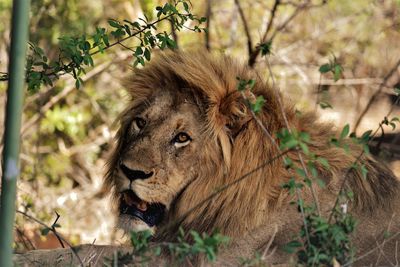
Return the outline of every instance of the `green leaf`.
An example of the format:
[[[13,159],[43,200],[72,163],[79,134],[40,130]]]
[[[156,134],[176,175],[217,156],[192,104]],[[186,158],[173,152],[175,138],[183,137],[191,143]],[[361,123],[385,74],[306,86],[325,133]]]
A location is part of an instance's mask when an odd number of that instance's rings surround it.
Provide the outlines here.
[[[326,183],[322,180],[320,179],[316,179],[316,182],[320,188],[325,188],[326,187]]]
[[[248,85],[251,90],[254,86],[256,82],[254,79],[250,79],[249,81],[248,79]]]
[[[322,109],[332,108],[331,109],[333,108],[330,103],[322,101],[320,102],[319,103],[319,104]]]
[[[310,140],[310,134],[306,132],[300,132],[299,135],[299,139],[304,142],[309,142]]]
[[[166,40],[168,48],[175,49],[177,46],[175,41],[167,36],[166,35]]]
[[[306,178],[307,176],[305,170],[301,168],[297,168],[296,171],[302,178]]]
[[[394,90],[395,94],[398,94],[396,95],[400,96],[400,87],[395,87]]]
[[[253,103],[251,104],[251,108],[253,111],[253,112],[257,114],[257,113],[261,111],[263,106],[265,102],[265,100],[263,96],[258,96],[256,99],[255,103]]]
[[[89,42],[87,41],[85,41],[83,45],[83,49],[87,51],[90,50],[91,46]]]
[[[334,80],[335,82],[339,80],[341,76],[342,72],[342,67],[338,64],[337,63],[334,67]]]
[[[328,160],[322,157],[318,157],[317,160],[317,161],[327,169],[331,168],[330,167]]]
[[[189,7],[188,3],[184,1],[183,4],[184,8],[186,12],[189,12]]]
[[[46,228],[41,229],[41,235],[45,236],[49,233],[51,229],[46,227]]]
[[[81,86],[83,81],[82,80],[81,78],[77,78],[75,82],[75,85],[77,89],[80,89]]]
[[[321,66],[320,65],[319,72],[322,73],[326,73],[330,71],[331,69],[331,65],[329,64],[325,64]]]
[[[282,249],[286,252],[290,254],[294,253],[298,248],[302,247],[302,244],[298,241],[292,241],[284,245]]]
[[[118,21],[111,19],[109,19],[108,22],[109,25],[114,28],[120,29],[122,27],[119,23]]]
[[[361,137],[360,140],[360,141],[364,143],[368,142],[371,137],[372,130],[367,130],[369,131],[364,132]]]
[[[281,148],[286,149],[284,148],[291,149],[297,147],[298,143],[299,142],[295,139],[289,139],[288,141],[282,144],[283,147]]]
[[[136,49],[134,54],[136,55],[134,56],[139,56],[143,54],[143,52],[142,47],[138,46]]]
[[[350,128],[349,124],[346,124],[342,130],[342,131],[340,135],[340,140],[341,140],[348,136],[349,132],[350,132]]]
[[[260,44],[259,47],[260,47],[261,55],[263,56],[271,54],[272,42],[273,41],[268,41],[268,42]]]
[[[149,49],[147,47],[144,52],[144,56],[148,62],[149,60],[150,62],[151,56],[151,54]]]
[[[367,178],[368,170],[363,163],[360,167],[361,173],[363,178],[365,179]]]
[[[239,91],[243,91],[245,90],[248,83],[246,80],[239,78],[241,77],[236,77],[236,78],[238,81],[237,90]]]
[[[307,155],[309,154],[309,150],[307,145],[305,143],[301,142],[300,141],[299,145],[303,152]]]
[[[284,162],[285,168],[288,168],[293,166],[293,161],[288,157],[284,157]]]

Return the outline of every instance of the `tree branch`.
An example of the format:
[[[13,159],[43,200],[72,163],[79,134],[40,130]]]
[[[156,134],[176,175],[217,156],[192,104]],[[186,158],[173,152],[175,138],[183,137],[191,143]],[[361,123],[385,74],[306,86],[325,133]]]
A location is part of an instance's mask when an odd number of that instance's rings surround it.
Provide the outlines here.
[[[271,15],[265,32],[261,40],[261,44],[266,42],[268,34],[272,28],[272,27],[278,6],[280,5],[280,0],[275,0],[273,7],[271,11]],[[260,46],[257,46],[253,52],[249,54],[249,58],[248,65],[251,67],[253,67],[260,52],[261,51]]]
[[[247,39],[247,43],[249,56],[253,53],[253,48],[252,39],[250,34],[250,30],[248,26],[247,21],[245,17],[244,12],[240,4],[239,0],[235,0],[235,3],[238,9],[239,13],[240,16],[243,23],[244,28]]]
[[[211,6],[212,0],[207,0],[206,18],[206,26],[207,30],[205,33],[205,45],[207,50],[210,51],[211,46],[210,45],[210,28],[212,13],[212,8]]]

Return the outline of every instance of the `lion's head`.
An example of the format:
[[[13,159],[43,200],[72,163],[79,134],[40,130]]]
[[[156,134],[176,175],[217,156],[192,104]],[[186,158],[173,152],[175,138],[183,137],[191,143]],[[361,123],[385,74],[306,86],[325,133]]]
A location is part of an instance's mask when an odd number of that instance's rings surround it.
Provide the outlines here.
[[[276,99],[257,74],[228,58],[201,52],[191,53],[172,52],[160,54],[142,69],[136,70],[128,83],[128,90],[133,99],[120,117],[120,127],[116,138],[117,144],[111,158],[105,184],[113,189],[113,194],[119,214],[119,226],[127,230],[154,229],[178,218],[222,186],[236,179],[273,153],[273,149],[264,147],[265,136],[260,134],[241,94],[237,89],[237,77],[244,79],[256,79],[256,84],[253,90],[256,94],[262,94],[267,101],[264,120],[270,123],[272,132],[281,127]],[[243,184],[233,185],[223,193],[204,203],[184,219],[181,223],[202,230],[210,230],[214,228],[224,228],[226,233],[235,234],[249,226],[245,224],[238,225],[235,217],[250,218],[256,224],[259,219],[255,211],[247,205],[264,208],[267,204],[265,200],[266,194],[261,189],[270,186],[269,194],[273,195],[276,184],[273,179],[247,179],[245,185],[252,189],[251,195],[244,189]]]

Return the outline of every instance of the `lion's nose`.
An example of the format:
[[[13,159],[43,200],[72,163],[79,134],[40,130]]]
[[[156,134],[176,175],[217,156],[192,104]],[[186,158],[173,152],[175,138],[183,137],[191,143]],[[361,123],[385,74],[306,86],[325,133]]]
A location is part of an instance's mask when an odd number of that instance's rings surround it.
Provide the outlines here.
[[[151,177],[152,175],[153,177],[153,171],[146,173],[143,171],[139,170],[135,170],[131,169],[122,163],[121,162],[120,167],[122,171],[129,180],[134,181],[132,180],[142,179],[146,179]]]

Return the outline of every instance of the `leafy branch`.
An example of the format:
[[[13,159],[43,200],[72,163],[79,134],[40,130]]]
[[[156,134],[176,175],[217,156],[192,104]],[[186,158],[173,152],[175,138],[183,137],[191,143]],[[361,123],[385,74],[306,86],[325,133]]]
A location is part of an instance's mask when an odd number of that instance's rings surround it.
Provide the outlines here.
[[[83,82],[81,75],[86,73],[86,67],[93,67],[94,63],[93,56],[118,45],[123,47],[132,51],[135,59],[134,66],[139,64],[143,65],[151,59],[151,51],[156,48],[163,49],[168,48],[173,49],[177,47],[175,42],[166,31],[158,32],[158,25],[163,21],[169,21],[173,25],[175,30],[179,31],[185,29],[197,32],[206,31],[199,26],[207,19],[199,18],[191,13],[189,2],[184,0],[178,0],[171,3],[166,3],[162,6],[156,6],[157,18],[154,22],[150,22],[145,18],[140,18],[136,21],[123,20],[122,22],[113,19],[107,20],[111,30],[100,27],[96,27],[96,32],[88,37],[84,35],[77,37],[63,37],[59,39],[59,53],[56,60],[50,60],[41,48],[29,42],[29,52],[26,68],[26,81],[28,85],[28,91],[35,92],[43,85],[53,85],[53,81],[57,79],[62,75],[69,74],[75,79],[75,84],[76,88],[80,88]],[[139,44],[131,48],[122,43],[134,37],[138,39]],[[8,80],[8,73],[1,73],[0,80]],[[188,20],[196,24],[192,27],[184,26]],[[115,41],[110,42],[111,39]]]

